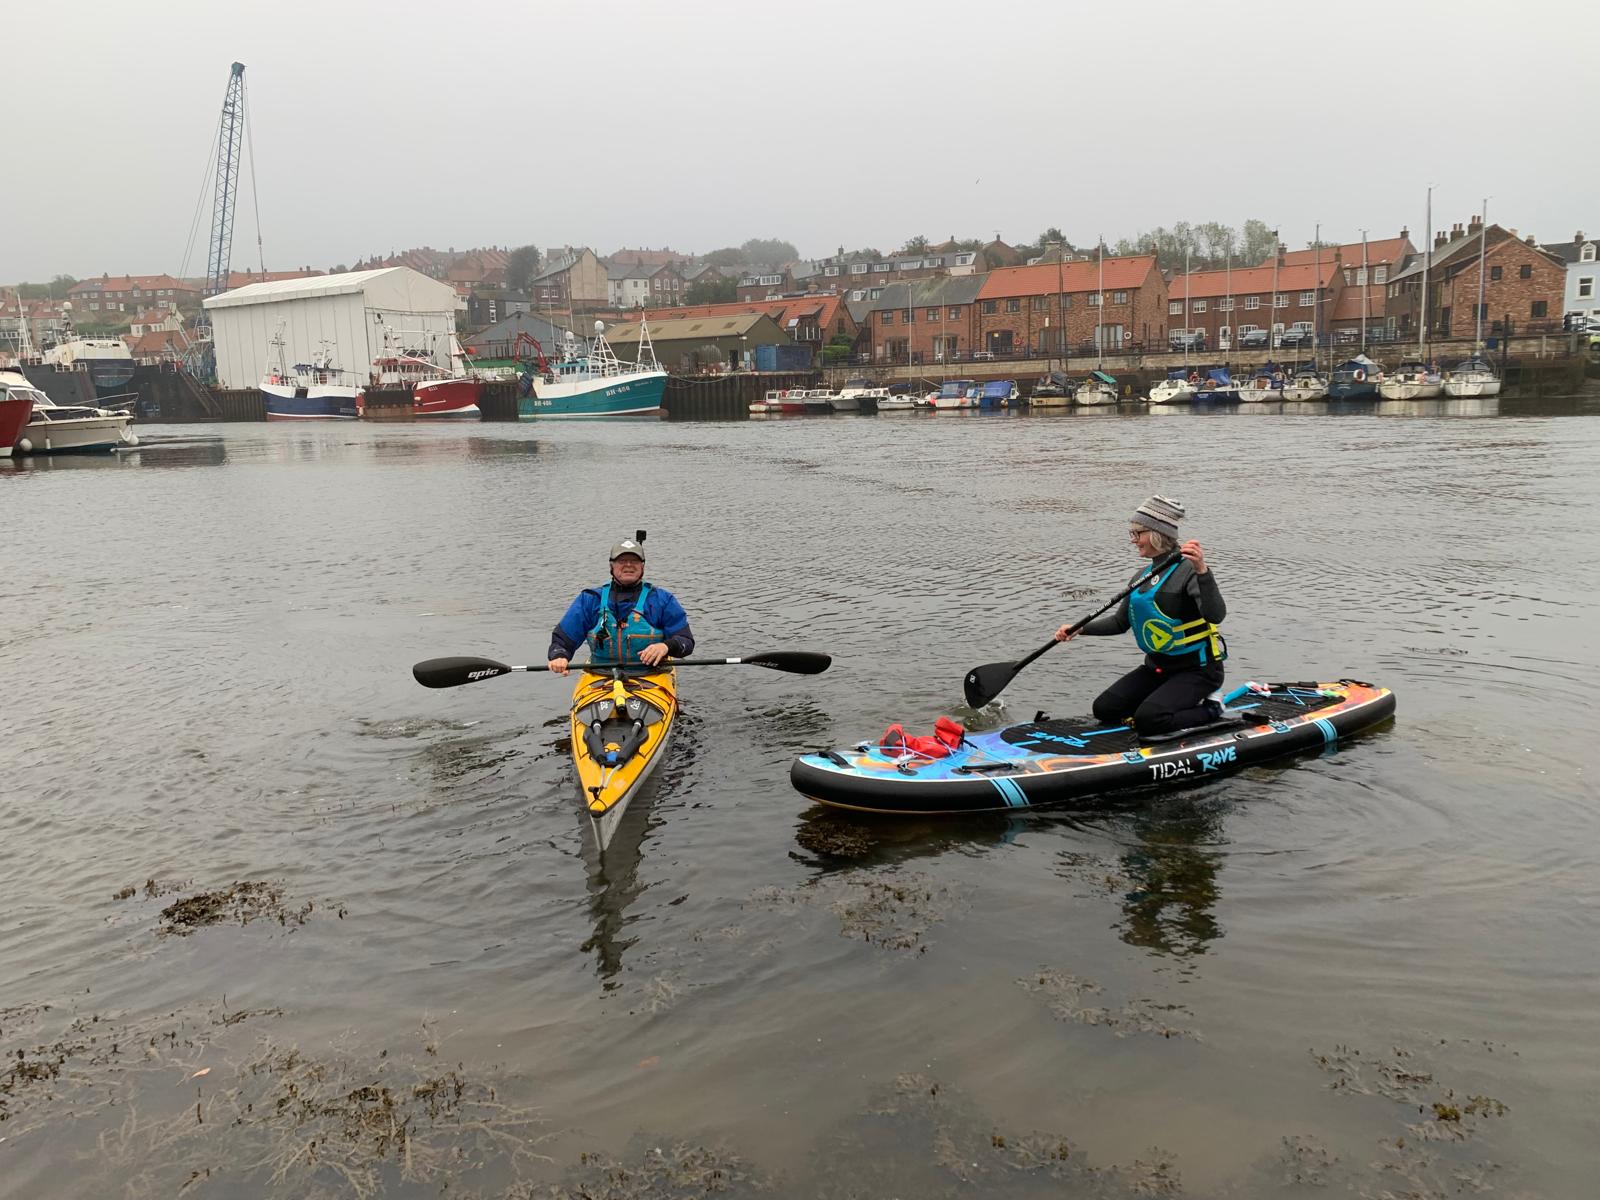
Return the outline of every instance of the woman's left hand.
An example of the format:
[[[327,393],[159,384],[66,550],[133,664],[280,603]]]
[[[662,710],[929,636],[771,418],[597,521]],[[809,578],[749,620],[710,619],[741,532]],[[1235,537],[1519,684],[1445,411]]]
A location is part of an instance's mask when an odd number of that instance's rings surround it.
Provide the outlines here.
[[[646,666],[657,666],[669,656],[669,648],[665,642],[650,643],[642,649],[639,658]]]
[[[1207,573],[1208,569],[1201,544],[1196,540],[1191,539],[1180,546],[1180,553],[1192,566],[1196,574],[1202,575]]]

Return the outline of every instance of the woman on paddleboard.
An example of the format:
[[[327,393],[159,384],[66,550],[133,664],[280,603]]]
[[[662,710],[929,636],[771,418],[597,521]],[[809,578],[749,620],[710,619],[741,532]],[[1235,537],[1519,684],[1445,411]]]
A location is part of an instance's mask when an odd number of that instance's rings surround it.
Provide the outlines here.
[[[630,664],[656,666],[670,656],[686,658],[696,643],[683,607],[669,591],[644,582],[643,534],[636,539],[623,539],[610,550],[610,581],[598,589],[589,587],[578,594],[553,632],[547,656],[549,669],[555,674],[567,675],[571,657],[582,643],[590,644],[590,663],[599,666]]]
[[[1130,520],[1129,537],[1141,557],[1155,564],[1136,573],[1134,580],[1145,578],[1114,611],[1096,618],[1080,630],[1083,635],[1098,636],[1133,632],[1145,662],[1106,689],[1094,702],[1095,719],[1114,724],[1131,719],[1140,736],[1158,736],[1223,720],[1223,705],[1210,696],[1223,684],[1226,647],[1217,628],[1226,615],[1226,605],[1198,540],[1179,541],[1178,526],[1186,511],[1179,502],[1157,495],[1141,503]],[[1069,641],[1074,636],[1071,625],[1062,625],[1055,634],[1056,641]]]

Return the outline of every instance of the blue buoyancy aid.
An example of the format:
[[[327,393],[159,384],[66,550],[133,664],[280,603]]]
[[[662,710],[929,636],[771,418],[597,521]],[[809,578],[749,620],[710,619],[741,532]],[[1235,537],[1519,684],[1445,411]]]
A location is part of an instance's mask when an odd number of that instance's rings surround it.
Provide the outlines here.
[[[651,589],[649,584],[641,584],[639,595],[626,621],[619,625],[611,604],[611,585],[608,581],[600,590],[599,617],[587,636],[591,664],[609,666],[641,663],[640,652],[651,643],[664,640],[664,632],[649,622],[643,615]]]
[[[1199,665],[1226,660],[1226,648],[1217,626],[1202,617],[1192,621],[1180,623],[1160,608],[1156,601],[1157,593],[1182,563],[1181,558],[1157,577],[1152,577],[1147,588],[1142,585],[1129,595],[1129,622],[1137,643],[1147,655],[1177,656],[1198,652]]]

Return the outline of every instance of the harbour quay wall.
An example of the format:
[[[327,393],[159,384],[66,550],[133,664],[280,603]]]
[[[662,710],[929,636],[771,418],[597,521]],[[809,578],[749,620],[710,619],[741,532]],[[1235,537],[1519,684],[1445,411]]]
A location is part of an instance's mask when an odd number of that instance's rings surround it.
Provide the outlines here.
[[[754,372],[707,376],[669,376],[663,405],[669,419],[746,419],[750,403],[763,399],[768,391],[820,387],[821,372],[815,371],[801,372]]]

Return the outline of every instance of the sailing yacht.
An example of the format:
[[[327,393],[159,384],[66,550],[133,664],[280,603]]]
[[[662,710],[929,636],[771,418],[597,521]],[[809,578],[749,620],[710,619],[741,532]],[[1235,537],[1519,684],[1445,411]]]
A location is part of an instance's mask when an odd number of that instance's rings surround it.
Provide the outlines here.
[[[1480,249],[1478,267],[1478,301],[1476,307],[1476,320],[1474,350],[1473,356],[1446,372],[1443,378],[1443,389],[1447,396],[1459,398],[1489,397],[1499,395],[1502,382],[1486,358],[1482,356],[1482,318],[1484,306],[1486,239],[1487,231],[1487,202],[1485,198],[1480,219]]]
[[[1432,252],[1431,186],[1427,194],[1427,216],[1421,285],[1421,302],[1417,352],[1417,357],[1403,360],[1394,373],[1378,384],[1378,393],[1384,400],[1404,400],[1433,398],[1440,395],[1442,388],[1442,378],[1429,362],[1426,344],[1428,325],[1429,270]]]

